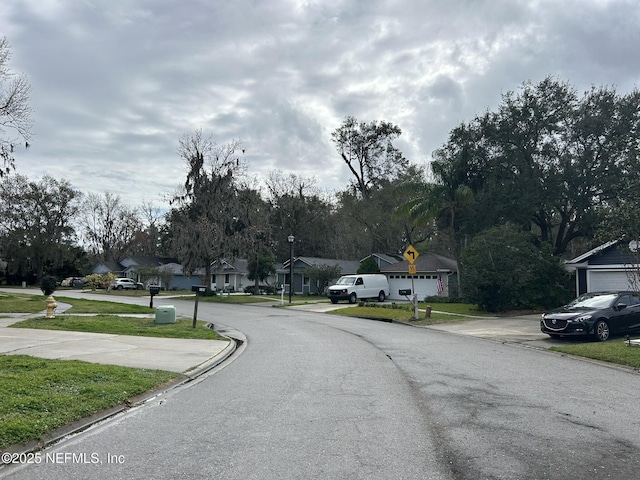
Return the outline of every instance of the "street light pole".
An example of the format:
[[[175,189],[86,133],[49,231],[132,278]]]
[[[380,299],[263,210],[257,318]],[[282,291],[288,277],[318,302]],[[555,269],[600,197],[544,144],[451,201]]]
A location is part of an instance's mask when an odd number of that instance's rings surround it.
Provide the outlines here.
[[[295,238],[292,234],[288,236],[288,241],[290,245],[290,263],[289,268],[290,272],[289,293],[289,304],[291,304],[292,300],[293,278],[293,243]]]

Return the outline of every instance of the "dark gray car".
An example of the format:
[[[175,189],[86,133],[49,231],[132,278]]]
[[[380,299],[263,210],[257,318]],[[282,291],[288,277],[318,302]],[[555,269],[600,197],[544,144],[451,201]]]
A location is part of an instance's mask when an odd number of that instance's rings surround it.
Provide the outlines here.
[[[542,332],[554,337],[592,335],[597,341],[606,341],[611,335],[640,332],[640,295],[634,292],[624,291],[617,292],[591,292],[582,295],[569,304],[542,315],[540,326]]]

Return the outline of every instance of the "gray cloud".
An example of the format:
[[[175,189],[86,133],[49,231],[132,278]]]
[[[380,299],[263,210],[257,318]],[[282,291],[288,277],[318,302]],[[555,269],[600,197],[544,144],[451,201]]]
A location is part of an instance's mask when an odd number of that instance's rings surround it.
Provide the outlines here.
[[[517,89],[526,79],[536,82],[551,74],[583,91],[594,85],[613,85],[623,94],[636,87],[640,78],[640,9],[635,0],[536,1],[521,0],[383,1],[244,0],[239,1],[99,0],[80,2],[72,0],[9,0],[0,5],[0,27],[13,47],[12,68],[27,74],[32,85],[32,105],[36,124],[32,148],[17,155],[18,171],[36,179],[46,173],[69,180],[83,192],[116,193],[132,207],[147,199],[160,206],[184,179],[185,169],[176,153],[179,137],[200,128],[222,144],[237,138],[244,142],[250,174],[264,178],[274,169],[316,178],[323,189],[342,189],[349,183],[349,174],[330,142],[331,133],[348,114],[364,121],[387,120],[404,130],[400,144],[406,157],[422,165],[434,150],[442,145],[453,127],[498,104],[502,93]]]

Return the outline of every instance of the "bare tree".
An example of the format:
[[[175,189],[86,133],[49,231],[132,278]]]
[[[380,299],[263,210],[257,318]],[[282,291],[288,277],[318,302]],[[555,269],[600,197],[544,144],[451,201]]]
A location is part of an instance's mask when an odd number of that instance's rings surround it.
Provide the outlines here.
[[[132,239],[131,246],[131,253],[136,255],[151,256],[164,256],[162,237],[162,231],[164,224],[164,213],[160,208],[154,207],[152,203],[148,202],[143,202],[141,207],[137,209],[138,216],[140,221],[139,226]]]
[[[97,259],[107,261],[118,261],[129,252],[132,240],[139,227],[139,221],[137,211],[122,204],[120,197],[106,192],[104,197],[92,193],[88,194],[84,210],[80,217],[80,225],[83,241],[88,252]]]
[[[640,237],[630,241],[628,247],[630,253],[633,261],[625,265],[625,270],[630,288],[635,292],[640,293]]]
[[[363,198],[368,199],[372,190],[378,186],[380,180],[392,180],[408,168],[408,161],[397,148],[393,147],[393,143],[401,134],[400,128],[390,123],[383,121],[379,123],[375,121],[369,123],[359,122],[353,117],[346,117],[341,126],[332,133],[332,140],[342,158],[355,178],[352,184],[354,190]]]
[[[271,222],[273,226],[273,237],[278,243],[276,250],[276,258],[284,258],[288,255],[289,247],[287,240],[288,235],[294,234],[296,249],[308,256],[332,256],[334,242],[328,240],[336,229],[332,224],[332,216],[333,206],[316,185],[316,178],[307,178],[293,174],[285,175],[281,170],[271,171],[266,181],[268,196],[271,207]]]
[[[0,168],[0,178],[9,173],[15,164],[14,151],[18,145],[23,145],[28,149],[32,126],[31,111],[29,106],[30,90],[30,85],[27,78],[24,74],[16,74],[9,69],[8,62],[11,56],[10,46],[4,36],[0,41],[0,157],[2,161]]]

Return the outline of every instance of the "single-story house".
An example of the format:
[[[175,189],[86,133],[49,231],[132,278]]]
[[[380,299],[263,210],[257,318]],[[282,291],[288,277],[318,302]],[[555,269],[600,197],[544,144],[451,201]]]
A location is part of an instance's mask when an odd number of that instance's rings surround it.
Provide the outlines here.
[[[185,275],[182,267],[176,258],[148,256],[130,256],[123,259],[119,262],[111,262],[103,261],[98,263],[92,268],[91,273],[99,274],[108,273],[112,273],[120,277],[125,277],[130,278],[136,281],[141,281],[141,276],[136,270],[141,267],[157,267],[160,274],[158,278],[147,278],[144,283],[149,284],[156,284],[167,289],[183,289],[190,290],[192,285],[201,285],[201,276],[204,275],[204,268],[189,276]]]
[[[628,247],[617,241],[610,241],[591,250],[565,263],[565,268],[569,271],[576,273],[576,291],[578,295],[589,292],[615,290],[632,290],[632,284],[637,284],[640,271],[639,258],[636,245],[632,243]]]
[[[186,275],[181,264],[175,262],[171,262],[158,267],[160,273],[158,279],[152,279],[150,283],[153,283],[168,290],[191,290],[191,287],[195,285],[202,285],[202,279],[206,273],[203,268],[198,269],[190,275]]]
[[[457,264],[455,260],[436,254],[422,254],[414,262],[416,274],[409,274],[409,267],[410,263],[406,260],[394,263],[380,268],[381,273],[386,274],[390,288],[389,300],[406,300],[405,296],[399,294],[399,290],[409,289],[417,294],[419,301],[428,296],[449,296],[450,289],[456,282],[458,270]]]
[[[340,276],[343,275],[353,274],[357,272],[360,262],[351,260],[328,259],[313,257],[294,257],[293,262],[293,288],[292,292],[295,294],[322,294],[325,292],[319,292],[315,284],[308,277],[304,275],[304,271],[307,267],[324,265],[331,266],[338,265],[340,269]],[[277,271],[277,281],[279,285],[283,285],[285,292],[288,292],[289,285],[290,263],[288,258]]]
[[[211,288],[219,291],[223,290],[238,291],[244,291],[244,288],[254,285],[255,281],[248,278],[248,259],[237,259],[233,261],[222,260],[212,262],[212,271]],[[266,284],[273,285],[278,280],[275,275],[266,279]]]
[[[247,278],[248,270],[247,266],[249,262],[245,259],[237,259],[232,262],[223,259],[214,261],[211,266],[211,289],[219,291],[242,291],[247,286],[254,283]]]

